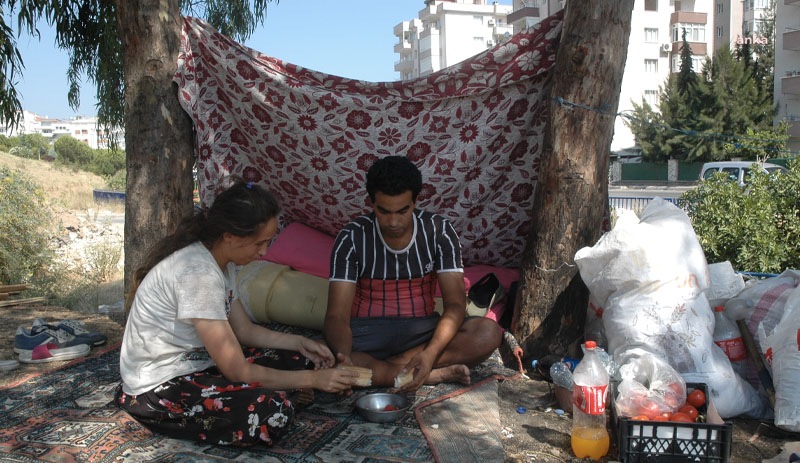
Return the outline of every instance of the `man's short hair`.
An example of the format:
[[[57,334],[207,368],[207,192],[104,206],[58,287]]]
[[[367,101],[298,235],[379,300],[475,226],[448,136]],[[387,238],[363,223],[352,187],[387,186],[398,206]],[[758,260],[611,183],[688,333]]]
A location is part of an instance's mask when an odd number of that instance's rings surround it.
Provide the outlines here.
[[[374,202],[376,193],[380,192],[386,195],[395,196],[402,194],[406,191],[412,191],[412,201],[416,202],[417,197],[422,188],[422,175],[420,171],[409,159],[404,156],[387,156],[376,161],[367,172],[366,185],[367,190],[370,200]]]

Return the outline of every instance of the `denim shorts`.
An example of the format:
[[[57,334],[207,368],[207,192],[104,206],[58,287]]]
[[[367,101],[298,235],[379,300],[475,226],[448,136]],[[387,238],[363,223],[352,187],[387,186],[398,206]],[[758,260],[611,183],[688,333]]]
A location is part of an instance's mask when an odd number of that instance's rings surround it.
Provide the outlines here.
[[[440,317],[438,313],[425,317],[391,317],[357,318],[352,319],[350,323],[352,335],[352,351],[366,353],[381,360],[397,355],[426,342],[432,338]]]

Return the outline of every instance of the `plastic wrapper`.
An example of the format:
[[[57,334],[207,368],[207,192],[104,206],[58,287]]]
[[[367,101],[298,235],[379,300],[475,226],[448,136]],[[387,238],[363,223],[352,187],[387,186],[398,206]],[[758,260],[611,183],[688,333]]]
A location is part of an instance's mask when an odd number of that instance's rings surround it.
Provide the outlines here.
[[[664,361],[653,355],[645,355],[632,359],[620,367],[619,372],[621,380],[617,388],[615,404],[618,415],[628,417],[645,416],[649,419],[667,413],[672,414],[684,404],[686,396],[686,386],[681,374]]]

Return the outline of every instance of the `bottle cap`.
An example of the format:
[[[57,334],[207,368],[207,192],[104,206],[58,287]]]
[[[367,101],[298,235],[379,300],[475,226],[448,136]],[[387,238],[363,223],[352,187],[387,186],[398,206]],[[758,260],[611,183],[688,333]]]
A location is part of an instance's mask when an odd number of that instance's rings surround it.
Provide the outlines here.
[[[719,306],[715,306],[714,309],[715,312],[723,312],[725,308],[724,307],[723,305],[717,305]]]
[[[585,342],[585,348],[588,349],[595,349],[596,347],[596,341],[590,340],[589,340]]]

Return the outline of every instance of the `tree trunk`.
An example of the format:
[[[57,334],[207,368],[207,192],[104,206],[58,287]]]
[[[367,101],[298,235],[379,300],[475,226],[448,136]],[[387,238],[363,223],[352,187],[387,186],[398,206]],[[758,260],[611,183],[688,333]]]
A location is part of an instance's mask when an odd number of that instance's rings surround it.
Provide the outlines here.
[[[126,300],[129,295],[131,278],[157,240],[173,230],[180,219],[192,211],[193,176],[192,171],[194,163],[191,120],[179,105],[176,86],[172,83],[181,38],[181,17],[178,0],[114,0],[122,45],[125,80],[125,133],[127,172],[124,242],[125,256],[124,268]]]
[[[608,167],[610,146],[629,40],[634,0],[584,0],[579,2],[566,2],[563,30],[555,65],[549,121],[541,159],[540,175],[534,198],[531,229],[522,262],[522,282],[512,323],[512,332],[521,343],[528,358],[539,358],[546,354],[575,354],[583,333],[588,297],[588,292],[574,263],[574,254],[582,247],[594,245],[600,236],[608,217]]]

